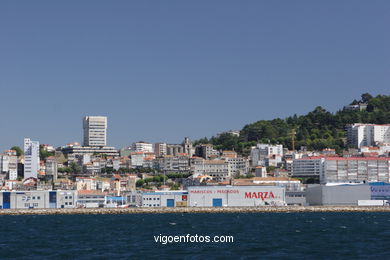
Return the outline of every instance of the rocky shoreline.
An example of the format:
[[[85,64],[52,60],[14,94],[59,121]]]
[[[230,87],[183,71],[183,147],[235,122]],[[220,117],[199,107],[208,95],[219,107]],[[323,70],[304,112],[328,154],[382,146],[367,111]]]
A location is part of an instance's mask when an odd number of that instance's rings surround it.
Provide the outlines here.
[[[265,206],[261,207],[210,207],[206,208],[198,207],[187,207],[165,208],[93,208],[71,209],[4,209],[0,210],[0,215],[81,215],[114,214],[156,214],[179,213],[294,213],[317,212],[390,212],[390,207],[356,206],[288,206],[280,207]]]

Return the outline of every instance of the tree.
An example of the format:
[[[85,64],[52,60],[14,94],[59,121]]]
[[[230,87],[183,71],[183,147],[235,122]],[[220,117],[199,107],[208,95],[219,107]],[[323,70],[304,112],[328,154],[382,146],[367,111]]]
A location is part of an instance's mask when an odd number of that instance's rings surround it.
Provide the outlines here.
[[[69,167],[70,167],[73,173],[78,174],[82,172],[82,170],[81,166],[73,162],[72,162]]]
[[[11,150],[15,150],[17,154],[18,157],[24,154],[23,150],[19,147],[18,146],[15,146],[11,147]]]
[[[367,93],[365,93],[361,95],[361,101],[365,103],[369,102],[371,98],[372,99],[373,98],[371,94]]]

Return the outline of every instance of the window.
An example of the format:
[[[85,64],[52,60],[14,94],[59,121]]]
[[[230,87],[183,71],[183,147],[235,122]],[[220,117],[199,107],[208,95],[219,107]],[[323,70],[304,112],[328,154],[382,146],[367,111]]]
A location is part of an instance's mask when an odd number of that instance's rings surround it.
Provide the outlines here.
[[[65,199],[68,199],[68,196],[65,196]]]
[[[38,207],[38,203],[33,203],[34,208],[35,207]]]
[[[68,202],[65,202],[65,205],[68,205]]]
[[[40,196],[37,196],[37,199],[40,200]]]
[[[25,207],[29,207],[29,203],[25,203],[24,205]]]
[[[32,199],[35,200],[35,196],[33,196]]]
[[[69,205],[72,205],[72,202],[69,202]]]

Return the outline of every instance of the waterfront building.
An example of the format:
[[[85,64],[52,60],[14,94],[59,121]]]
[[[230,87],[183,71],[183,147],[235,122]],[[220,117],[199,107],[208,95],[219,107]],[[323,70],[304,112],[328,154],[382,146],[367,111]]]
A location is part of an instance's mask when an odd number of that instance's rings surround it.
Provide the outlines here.
[[[104,207],[106,200],[105,195],[106,197],[106,193],[96,190],[78,190],[77,193],[77,197],[76,204],[78,207],[91,208],[99,208]]]
[[[76,204],[75,203],[75,198],[76,198],[74,190],[57,190],[53,191],[45,190],[32,190],[30,191],[0,191],[0,208],[5,209],[27,209],[34,208],[38,209],[53,208],[74,208]]]
[[[181,190],[183,191],[160,191],[148,192],[142,193],[142,207],[186,207],[187,205],[188,197],[188,193],[189,192]]]
[[[285,190],[283,187],[271,186],[263,186],[257,185],[259,186],[192,186],[188,187],[189,200],[188,205],[191,207],[210,207],[233,206],[231,207],[239,206],[244,207],[270,205],[281,206],[286,205],[285,196]]]
[[[25,138],[24,141],[24,161],[25,159],[24,166],[24,179],[31,178],[29,177],[37,178],[40,165],[39,150],[39,142],[37,141],[33,141],[29,138]]]
[[[359,201],[382,201],[382,205],[384,204],[383,201],[390,201],[390,184],[388,183],[376,182],[378,183],[360,184],[354,184],[332,185],[309,185],[306,190],[306,199],[309,205],[352,205],[356,206],[359,205]]]
[[[103,116],[87,116],[83,118],[84,138],[84,146],[99,147],[103,147],[107,145],[107,117]]]

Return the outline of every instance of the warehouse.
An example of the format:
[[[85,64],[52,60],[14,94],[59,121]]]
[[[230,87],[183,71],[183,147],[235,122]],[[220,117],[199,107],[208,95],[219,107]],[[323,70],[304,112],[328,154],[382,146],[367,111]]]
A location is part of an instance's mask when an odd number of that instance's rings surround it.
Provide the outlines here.
[[[194,207],[209,207],[232,206],[234,207],[239,206],[245,207],[250,206],[255,206],[274,205],[281,206],[286,205],[285,198],[285,190],[283,187],[271,186],[188,186],[189,202],[189,206]]]
[[[142,207],[183,207],[187,206],[188,195],[188,191],[157,191],[153,192],[146,192],[142,194]]]
[[[375,182],[377,183],[363,184],[354,184],[332,185],[309,185],[306,190],[306,200],[309,205],[358,205],[359,201],[380,200],[390,200],[390,184],[381,182]]]
[[[12,191],[8,192],[4,191],[0,192],[0,209],[23,209],[36,208],[40,209],[49,208],[75,208],[75,191],[71,190],[61,191],[62,190],[48,191],[39,191],[35,190],[33,191]]]

